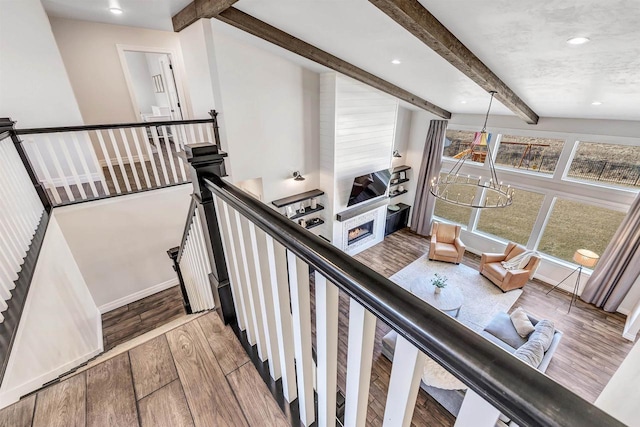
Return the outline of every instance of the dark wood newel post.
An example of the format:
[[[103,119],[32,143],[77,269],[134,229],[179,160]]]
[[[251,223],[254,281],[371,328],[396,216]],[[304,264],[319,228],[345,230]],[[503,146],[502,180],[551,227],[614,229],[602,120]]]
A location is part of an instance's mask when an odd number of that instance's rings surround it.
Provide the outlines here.
[[[0,118],[0,134],[8,132],[21,160],[38,195],[47,213],[51,213],[53,205],[42,185],[37,178],[33,166],[27,156],[23,146],[22,141],[16,133],[15,128],[15,121],[13,121],[9,118]]]
[[[203,178],[214,175],[220,177],[226,176],[224,161],[227,154],[218,150],[218,146],[210,143],[186,144],[185,151],[187,159],[191,166],[191,177],[194,188],[194,197],[198,203],[197,207],[201,218],[205,219],[203,224],[205,228],[204,233],[207,245],[207,249],[212,269],[210,280],[218,314],[228,324],[237,321],[232,295],[219,226],[212,193],[204,184]]]

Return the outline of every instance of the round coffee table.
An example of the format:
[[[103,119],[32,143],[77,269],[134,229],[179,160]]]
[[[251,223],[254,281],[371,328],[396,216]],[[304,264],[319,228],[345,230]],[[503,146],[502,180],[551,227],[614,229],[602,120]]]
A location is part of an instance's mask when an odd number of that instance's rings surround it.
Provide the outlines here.
[[[442,289],[440,293],[435,293],[435,286],[429,283],[420,282],[412,284],[410,291],[420,298],[437,308],[453,317],[458,317],[464,298],[462,292],[454,286],[450,285]]]

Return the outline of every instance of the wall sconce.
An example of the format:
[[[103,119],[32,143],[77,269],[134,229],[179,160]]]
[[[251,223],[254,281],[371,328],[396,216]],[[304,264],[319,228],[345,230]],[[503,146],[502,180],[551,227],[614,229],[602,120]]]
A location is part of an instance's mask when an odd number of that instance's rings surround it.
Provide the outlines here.
[[[400,158],[402,157],[398,150],[396,149],[394,149],[393,152],[393,157],[396,158]]]
[[[293,172],[293,177],[295,181],[304,181],[305,179],[298,170]]]

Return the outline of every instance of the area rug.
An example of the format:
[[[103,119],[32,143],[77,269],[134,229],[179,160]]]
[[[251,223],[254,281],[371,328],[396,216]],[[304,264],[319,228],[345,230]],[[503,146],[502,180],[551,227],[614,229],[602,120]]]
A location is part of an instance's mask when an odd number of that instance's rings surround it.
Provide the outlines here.
[[[448,278],[447,288],[456,287],[462,292],[464,299],[457,320],[476,332],[481,332],[497,313],[506,312],[513,306],[522,293],[521,289],[511,291],[504,293],[476,270],[461,264],[457,265],[449,263],[427,260],[429,256],[425,255],[390,277],[392,281],[410,292],[414,292],[419,288],[423,289],[432,287],[431,280],[436,273]]]

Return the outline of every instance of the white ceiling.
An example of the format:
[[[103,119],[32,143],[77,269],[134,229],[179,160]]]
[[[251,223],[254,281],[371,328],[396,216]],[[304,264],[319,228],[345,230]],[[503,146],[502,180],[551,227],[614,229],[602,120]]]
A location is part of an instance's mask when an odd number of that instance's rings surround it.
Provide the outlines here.
[[[430,11],[534,110],[542,117],[565,117],[640,120],[640,0],[540,0],[533,2],[506,0],[418,0]],[[455,113],[485,113],[488,101],[487,93],[389,18],[366,0],[241,0],[234,6],[256,17]],[[48,13],[57,16],[149,28],[171,30],[170,16],[188,4],[190,0],[119,0],[124,14],[118,17],[108,12],[109,0],[42,0]],[[581,46],[569,46],[565,40],[577,35],[590,37],[592,42]],[[494,102],[491,114],[513,114],[498,102]],[[399,65],[390,64],[396,58],[403,62]],[[592,101],[600,101],[603,105],[593,106]]]
[[[171,17],[191,2],[193,0],[41,0],[48,14],[52,16],[112,24],[161,30],[172,31]],[[113,15],[108,8],[112,6],[120,7],[124,13],[120,15]]]

